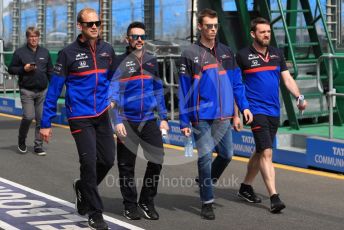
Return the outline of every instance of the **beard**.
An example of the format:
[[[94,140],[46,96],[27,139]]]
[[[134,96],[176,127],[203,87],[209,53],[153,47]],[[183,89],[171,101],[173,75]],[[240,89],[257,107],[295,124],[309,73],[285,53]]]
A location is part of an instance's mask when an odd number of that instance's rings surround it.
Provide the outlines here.
[[[264,47],[268,47],[270,44],[271,39],[266,40],[260,39],[255,39],[256,43],[257,43],[261,46]]]
[[[143,43],[139,42],[137,43],[133,46],[130,46],[130,47],[132,51],[137,50],[141,50],[143,49]],[[137,45],[141,45],[141,48],[139,49],[137,47]]]

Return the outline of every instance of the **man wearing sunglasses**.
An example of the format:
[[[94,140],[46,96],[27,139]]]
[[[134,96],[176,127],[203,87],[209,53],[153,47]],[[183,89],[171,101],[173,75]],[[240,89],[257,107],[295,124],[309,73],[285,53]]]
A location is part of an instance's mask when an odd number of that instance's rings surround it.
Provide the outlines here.
[[[234,98],[238,107],[243,114],[247,123],[252,122],[252,115],[248,108],[250,108],[245,96],[245,89],[242,83],[240,70],[236,65],[233,53],[228,47],[220,43],[215,39],[218,31],[218,17],[215,11],[208,9],[203,9],[198,16],[198,29],[200,33],[200,39],[195,43],[182,52],[179,76],[179,96],[180,126],[182,133],[186,136],[190,136],[192,127],[198,153],[198,165],[200,196],[202,204],[201,217],[205,219],[211,220],[215,219],[212,205],[214,201],[213,188],[213,183],[217,181],[231,160],[233,155],[231,125],[231,119],[234,115],[234,127],[241,123],[234,111]],[[215,149],[218,155],[212,162],[212,153]]]
[[[117,143],[118,165],[121,191],[123,198],[124,210],[123,214],[127,219],[132,220],[141,219],[138,210],[139,205],[146,219],[155,220],[159,219],[159,215],[155,209],[154,204],[154,199],[157,194],[157,190],[160,174],[162,167],[164,153],[161,132],[160,130],[168,130],[167,113],[165,105],[163,88],[161,79],[158,72],[158,64],[156,58],[144,51],[144,41],[146,37],[144,24],[140,22],[133,22],[128,26],[127,33],[127,38],[128,46],[126,52],[117,59],[116,69],[110,89],[112,104],[114,108],[115,118],[115,129],[117,136]],[[143,184],[139,199],[137,201],[137,193],[134,179],[135,163],[139,143],[143,149],[145,158],[148,160],[146,171],[143,180]],[[157,123],[154,113],[156,111],[160,120],[160,128]]]
[[[75,141],[79,155],[80,169],[80,179],[76,180],[74,184],[74,188],[77,196],[76,203],[77,212],[81,215],[89,215],[88,225],[93,229],[108,229],[108,225],[104,220],[102,215],[103,205],[97,187],[101,182],[113,165],[115,152],[115,147],[112,128],[108,112],[110,105],[108,98],[108,90],[114,71],[115,54],[112,46],[99,38],[100,23],[99,18],[95,10],[90,8],[85,8],[78,13],[77,20],[77,25],[81,33],[74,42],[63,49],[59,53],[44,105],[40,134],[47,143],[52,136],[51,121],[56,114],[57,101],[64,85],[66,85],[66,96],[65,100],[67,116],[71,132]]]

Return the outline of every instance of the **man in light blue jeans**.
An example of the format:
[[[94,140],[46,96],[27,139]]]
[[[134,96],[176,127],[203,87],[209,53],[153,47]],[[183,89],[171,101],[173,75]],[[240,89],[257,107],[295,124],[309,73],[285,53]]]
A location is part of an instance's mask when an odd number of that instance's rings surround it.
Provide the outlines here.
[[[233,153],[232,148],[231,126],[230,122],[233,117],[234,129],[240,124],[240,120],[237,115],[237,110],[234,114],[235,101],[239,110],[243,113],[245,120],[248,124],[252,122],[253,118],[249,108],[249,104],[245,96],[245,89],[242,83],[240,70],[236,64],[233,52],[226,46],[216,41],[216,36],[218,29],[218,17],[215,11],[208,9],[203,9],[198,16],[198,28],[200,32],[200,38],[196,43],[186,48],[181,55],[179,77],[179,98],[180,126],[182,133],[186,136],[191,135],[191,123],[192,125],[199,156],[198,161],[200,196],[202,204],[201,217],[208,220],[216,219],[213,211],[212,204],[214,200],[212,181],[218,179],[221,175],[230,161]],[[217,149],[218,155],[212,163],[212,151]]]
[[[199,178],[200,194],[201,200],[205,203],[213,203],[214,199],[212,184],[216,182],[219,178],[231,160],[233,155],[232,140],[231,126],[230,119],[222,120],[200,120],[197,125],[193,125],[194,135],[198,152],[198,168]],[[215,149],[218,155],[212,163],[212,154]]]

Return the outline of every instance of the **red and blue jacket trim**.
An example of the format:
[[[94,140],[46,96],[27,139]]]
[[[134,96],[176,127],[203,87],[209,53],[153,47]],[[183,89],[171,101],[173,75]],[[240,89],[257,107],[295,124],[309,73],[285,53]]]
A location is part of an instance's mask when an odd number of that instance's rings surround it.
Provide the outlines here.
[[[253,115],[261,114],[269,116],[278,117],[280,116],[280,105],[279,92],[281,72],[288,70],[284,58],[283,53],[277,48],[270,46],[268,46],[265,54],[259,53],[252,45],[237,52],[236,59],[238,64],[242,71],[246,92],[246,97],[248,100],[250,105],[250,109]]]
[[[97,40],[95,50],[91,48],[88,42],[80,42],[80,34],[77,40],[63,49],[59,52],[57,61],[54,67],[54,72],[52,76],[44,104],[41,125],[42,129],[51,127],[51,121],[56,115],[57,105],[57,101],[65,84],[66,88],[65,101],[66,111],[66,115],[68,119],[75,119],[90,118],[99,116],[109,108],[110,100],[108,97],[108,90],[114,71],[115,52],[110,44],[101,40]]]
[[[163,86],[162,81],[159,75],[157,59],[144,51],[141,58],[135,57],[137,56],[128,50],[127,52],[119,56],[116,60],[116,70],[109,90],[111,101],[115,102],[116,106],[114,110],[114,124],[122,123],[123,120],[127,120],[133,122],[138,122],[155,119],[155,112],[157,112],[160,120],[167,120],[167,112],[165,104]]]
[[[245,96],[245,88],[242,82],[241,75],[241,71],[236,64],[235,58],[230,48],[220,43],[216,42],[215,47],[211,50],[205,47],[199,42],[190,46],[184,50],[181,56],[181,63],[179,73],[179,96],[180,128],[190,127],[190,123],[196,123],[200,120],[229,119],[233,116],[234,112],[234,100],[241,111],[249,108],[249,104]]]

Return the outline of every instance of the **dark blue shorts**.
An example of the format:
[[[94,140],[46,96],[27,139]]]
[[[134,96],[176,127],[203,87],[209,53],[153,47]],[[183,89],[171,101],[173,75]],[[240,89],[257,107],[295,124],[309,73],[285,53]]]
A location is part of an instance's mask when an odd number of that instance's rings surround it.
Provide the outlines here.
[[[266,149],[271,148],[276,134],[278,129],[279,123],[279,117],[275,117],[259,114],[258,115],[254,115],[254,118],[252,123],[251,124],[251,129],[254,137],[256,148],[256,152],[259,153]]]

